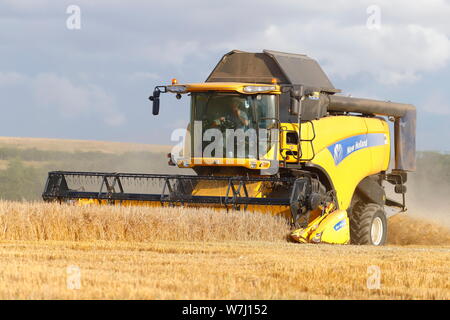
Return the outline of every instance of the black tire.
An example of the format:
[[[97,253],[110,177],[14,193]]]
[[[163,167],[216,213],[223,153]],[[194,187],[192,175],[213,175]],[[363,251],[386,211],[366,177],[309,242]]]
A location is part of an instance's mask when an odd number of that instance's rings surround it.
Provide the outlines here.
[[[385,244],[387,237],[387,220],[382,206],[375,203],[371,203],[357,202],[353,207],[351,216],[350,217],[350,236],[352,244],[363,245],[373,245],[380,246]],[[372,235],[373,228],[380,230],[376,234]],[[375,224],[374,228],[372,226]]]

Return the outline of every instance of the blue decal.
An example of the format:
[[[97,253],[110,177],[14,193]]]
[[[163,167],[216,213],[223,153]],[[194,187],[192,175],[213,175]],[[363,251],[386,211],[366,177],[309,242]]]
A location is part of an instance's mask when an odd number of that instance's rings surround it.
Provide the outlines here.
[[[369,147],[383,145],[387,144],[387,139],[384,133],[369,133],[350,137],[339,141],[327,147],[334,159],[335,165],[337,165],[353,152]]]
[[[342,220],[336,224],[335,224],[333,228],[334,228],[335,231],[338,231],[339,230],[346,225],[346,220],[344,220],[346,219]]]

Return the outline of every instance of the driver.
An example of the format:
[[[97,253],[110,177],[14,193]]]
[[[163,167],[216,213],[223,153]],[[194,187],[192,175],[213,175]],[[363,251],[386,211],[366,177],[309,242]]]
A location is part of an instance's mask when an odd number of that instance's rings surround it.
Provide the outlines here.
[[[249,120],[248,116],[246,112],[240,108],[241,104],[241,100],[238,98],[233,98],[231,101],[231,114],[230,114],[226,116],[219,117],[219,118],[213,121],[213,126],[218,126],[227,119],[231,121],[234,125],[234,128],[240,128],[247,127],[249,124]]]

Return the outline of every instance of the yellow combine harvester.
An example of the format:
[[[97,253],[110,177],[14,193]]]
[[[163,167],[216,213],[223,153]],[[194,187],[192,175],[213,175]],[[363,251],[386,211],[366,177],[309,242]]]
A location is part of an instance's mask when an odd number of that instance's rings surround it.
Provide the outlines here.
[[[169,154],[169,164],[194,170],[197,175],[171,175],[71,172],[50,172],[43,198],[47,201],[73,201],[129,205],[169,205],[202,206],[240,210],[259,211],[285,216],[293,226],[291,238],[298,242],[383,245],[387,236],[386,210],[406,211],[405,198],[407,172],[415,170],[415,108],[411,105],[341,96],[316,61],[306,56],[265,50],[261,53],[233,51],[224,56],[204,83],[179,84],[174,78],[170,85],[157,86],[151,97],[154,116],[159,113],[161,93],[174,93],[179,100],[184,95],[190,96],[191,116],[182,150]],[[394,184],[395,192],[402,195],[402,203],[386,198],[384,181]],[[389,170],[392,149],[395,154],[394,169]],[[388,120],[393,122],[394,140],[391,135]]]

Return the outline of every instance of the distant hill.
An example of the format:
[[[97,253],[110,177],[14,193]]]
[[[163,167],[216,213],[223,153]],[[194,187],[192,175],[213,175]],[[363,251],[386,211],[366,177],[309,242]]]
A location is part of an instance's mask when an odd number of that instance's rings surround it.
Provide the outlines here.
[[[113,142],[102,141],[80,140],[53,139],[49,138],[33,138],[11,137],[0,137],[0,147],[9,147],[23,149],[34,149],[52,151],[77,152],[97,152],[112,153],[139,152],[143,151],[147,152],[164,153],[170,152],[172,146],[164,145],[145,144],[135,143]]]
[[[59,170],[70,171],[123,172],[144,173],[163,173],[193,174],[192,170],[168,166],[166,154],[171,151],[171,146],[131,143],[73,140],[56,139],[0,137],[0,199],[11,200],[40,200],[49,171],[55,171]]]

